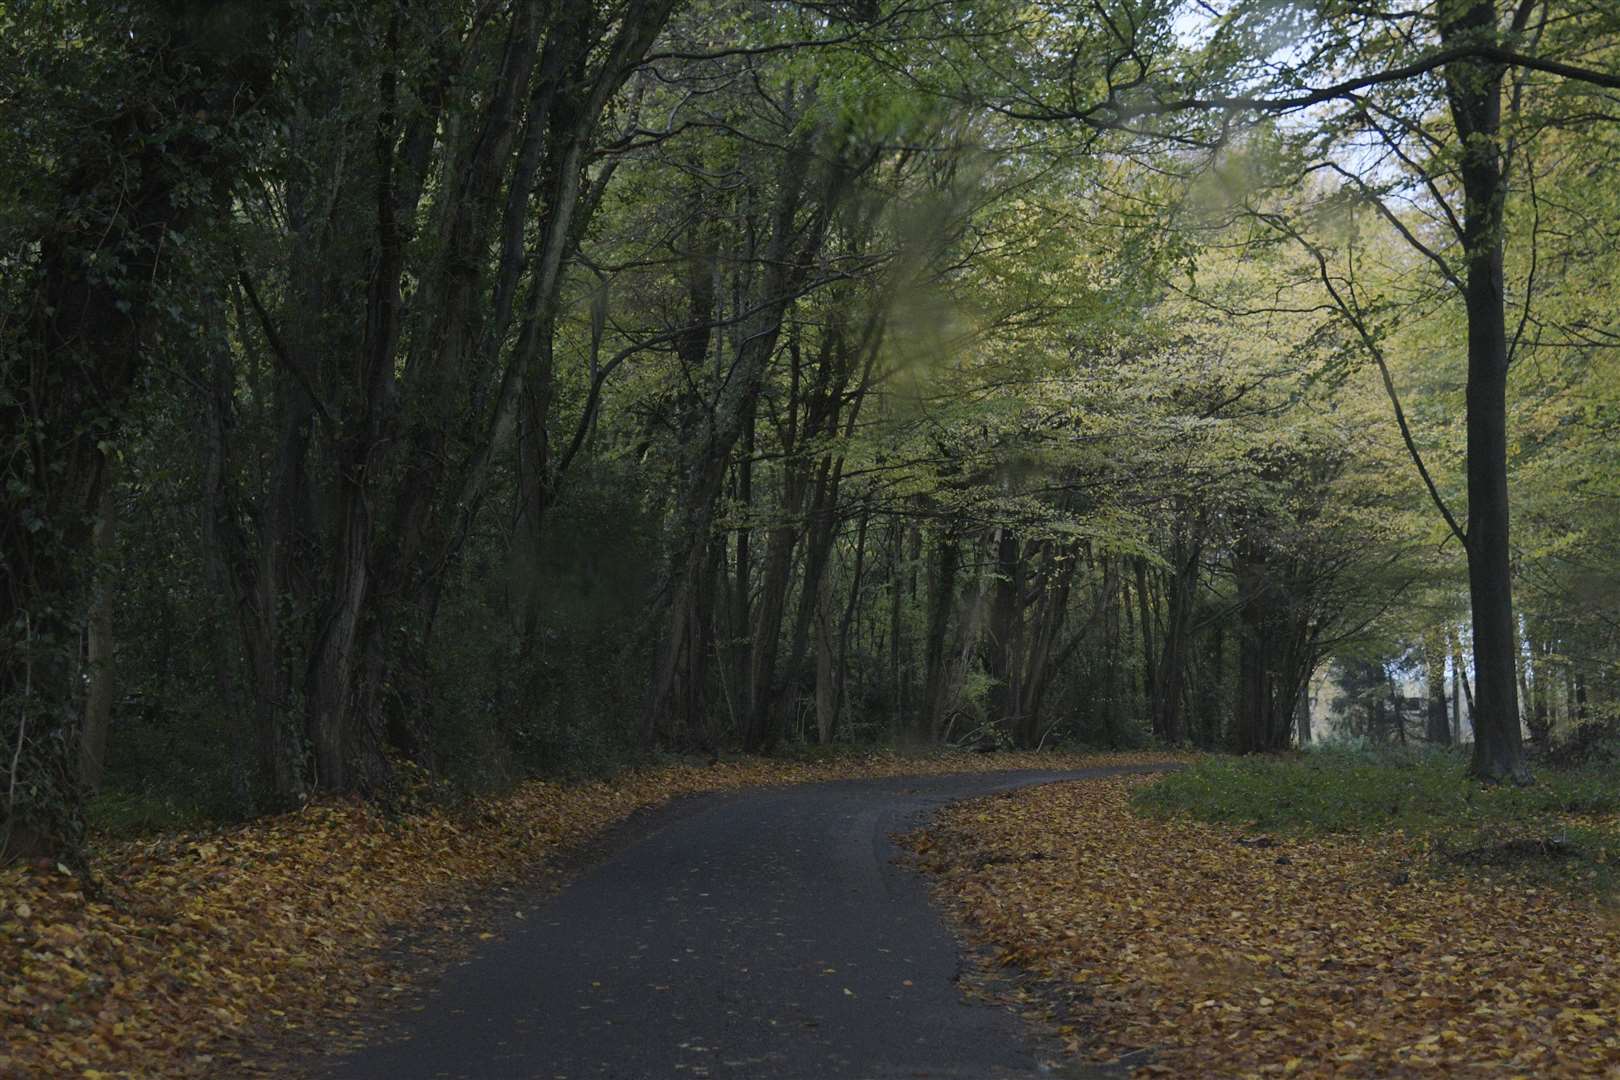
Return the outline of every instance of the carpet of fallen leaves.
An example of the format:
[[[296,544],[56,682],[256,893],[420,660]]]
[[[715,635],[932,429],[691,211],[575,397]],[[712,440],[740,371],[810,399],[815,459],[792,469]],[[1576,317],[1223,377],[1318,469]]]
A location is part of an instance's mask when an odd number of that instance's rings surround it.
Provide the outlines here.
[[[1139,818],[1127,805],[1135,777],[1051,786],[953,806],[908,842],[937,880],[967,934],[1035,987],[1031,1011],[1053,1024],[1070,1054],[1136,1064],[1136,1076],[1447,1076],[1620,1077],[1620,920],[1593,900],[1507,881],[1427,874],[1418,844],[1393,833],[1370,839],[1283,840],[1247,835],[1235,827]]]
[[[404,987],[389,950],[403,928],[434,920],[481,890],[520,879],[548,859],[580,848],[631,813],[681,796],[753,786],[834,779],[1028,768],[1058,769],[1153,763],[1165,756],[958,754],[923,757],[878,754],[809,764],[753,759],[707,765],[672,765],[624,773],[608,782],[567,785],[534,781],[505,796],[393,819],[358,801],[316,802],[299,811],[225,830],[109,844],[91,853],[99,889],[87,897],[67,868],[48,863],[0,869],[0,1077],[172,1077],[245,1075],[275,1066],[253,1049],[299,1033],[337,1036],[336,1017]]]

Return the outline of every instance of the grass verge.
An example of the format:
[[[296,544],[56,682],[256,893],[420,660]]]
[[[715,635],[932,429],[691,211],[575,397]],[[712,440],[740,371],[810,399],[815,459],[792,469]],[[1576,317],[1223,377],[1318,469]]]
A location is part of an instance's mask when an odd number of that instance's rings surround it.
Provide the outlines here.
[[[1289,835],[1374,835],[1396,831],[1419,842],[1431,855],[1426,868],[1440,872],[1483,870],[1517,877],[1533,885],[1562,885],[1611,897],[1620,886],[1620,767],[1607,761],[1574,768],[1539,770],[1534,785],[1484,787],[1466,778],[1466,757],[1456,752],[1430,748],[1328,747],[1282,757],[1206,758],[1137,792],[1132,802],[1141,812],[1167,819],[1179,816]]]

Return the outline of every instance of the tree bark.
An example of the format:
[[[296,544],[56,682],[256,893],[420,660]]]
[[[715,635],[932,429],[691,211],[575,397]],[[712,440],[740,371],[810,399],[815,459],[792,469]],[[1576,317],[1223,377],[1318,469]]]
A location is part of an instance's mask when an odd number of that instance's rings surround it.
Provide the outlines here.
[[[960,558],[960,541],[954,532],[946,531],[937,538],[933,553],[933,568],[928,585],[927,604],[927,622],[925,631],[923,665],[924,669],[923,704],[915,718],[914,735],[924,742],[932,742],[943,725],[948,679],[946,644],[950,618],[956,603],[956,584]]]
[[[1506,388],[1509,357],[1505,320],[1503,215],[1507,186],[1499,146],[1504,65],[1479,59],[1448,63],[1444,72],[1450,109],[1462,146],[1459,168],[1465,200],[1463,219],[1468,368],[1466,394],[1468,523],[1466,548],[1472,613],[1476,681],[1472,775],[1490,782],[1530,783],[1531,775],[1524,759],[1514,672],[1516,641],[1511,590],[1509,498],[1507,476]],[[1495,0],[1446,0],[1439,8],[1440,37],[1444,46],[1495,43],[1498,32]]]
[[[824,587],[817,592],[815,622],[817,742],[823,745],[830,744],[836,730],[839,707],[839,696],[837,678],[835,673],[837,661],[830,589]]]
[[[1002,525],[997,531],[996,552],[996,576],[992,592],[986,660],[987,672],[992,681],[989,698],[989,721],[1003,726],[1005,731],[1018,745],[1028,745],[1030,740],[1022,710],[1024,696],[1022,683],[1023,623],[1025,562],[1020,542],[1014,529]]]
[[[1268,595],[1265,554],[1253,540],[1240,543],[1236,569],[1240,626],[1239,641],[1237,706],[1234,719],[1233,749],[1240,753],[1255,753],[1272,749],[1269,729],[1271,658],[1270,614],[1267,609]]]
[[[1425,636],[1423,647],[1426,680],[1427,702],[1425,739],[1431,743],[1439,745],[1450,745],[1451,736],[1445,691],[1445,654],[1438,632],[1432,632]]]
[[[117,517],[118,504],[113,476],[109,475],[103,486],[92,542],[95,566],[87,633],[88,684],[80,742],[80,781],[86,791],[99,792],[105,771],[109,724],[117,687],[114,605],[115,595],[113,561],[116,555]]]

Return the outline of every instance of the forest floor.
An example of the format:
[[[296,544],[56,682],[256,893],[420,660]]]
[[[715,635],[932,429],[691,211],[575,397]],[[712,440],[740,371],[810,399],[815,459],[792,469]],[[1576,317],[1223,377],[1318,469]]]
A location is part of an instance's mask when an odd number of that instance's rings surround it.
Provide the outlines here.
[[[1155,781],[1134,777],[1066,784],[958,804],[906,840],[965,934],[1002,973],[1000,993],[1058,1036],[1076,1059],[1130,1062],[1139,1076],[1620,1076],[1620,910],[1595,884],[1620,847],[1620,816],[1599,806],[1536,817],[1534,829],[1508,829],[1494,845],[1459,849],[1443,829],[1417,827],[1397,798],[1379,811],[1402,824],[1322,830],[1243,821],[1229,781],[1218,789],[1233,821],[1195,820],[1178,802],[1211,812],[1194,797],[1204,771],[1246,767],[1214,759],[1158,782],[1171,796],[1151,794]],[[1556,819],[1573,835],[1610,838],[1583,871],[1560,834],[1544,831]],[[1300,804],[1310,785],[1295,770],[1289,812],[1297,825],[1310,817]],[[1480,802],[1454,781],[1457,804]],[[1332,814],[1369,799],[1339,797]],[[1504,791],[1504,806],[1536,797]]]
[[[421,961],[405,959],[401,943],[489,938],[478,899],[549,872],[558,878],[614,826],[639,811],[687,795],[830,780],[1029,769],[1049,771],[1168,762],[1175,755],[955,754],[920,757],[873,753],[815,762],[743,760],[707,765],[673,764],[624,773],[608,781],[570,785],[533,781],[504,796],[391,816],[358,801],[322,800],[291,813],[235,827],[99,843],[91,850],[92,890],[65,867],[47,862],[0,869],[0,1076],[81,1078],[246,1076],[276,1067],[264,1049],[345,1037],[345,1015],[360,1016],[408,993]]]

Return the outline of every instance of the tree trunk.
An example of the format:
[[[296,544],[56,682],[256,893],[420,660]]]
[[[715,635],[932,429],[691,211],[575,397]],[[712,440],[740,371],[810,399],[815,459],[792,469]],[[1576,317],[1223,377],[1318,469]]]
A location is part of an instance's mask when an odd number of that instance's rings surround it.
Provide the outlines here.
[[[779,163],[776,198],[770,212],[768,237],[757,257],[764,267],[753,313],[735,328],[734,363],[718,374],[713,402],[703,402],[703,411],[687,441],[687,461],[683,463],[671,556],[659,588],[673,600],[668,626],[656,646],[653,677],[642,715],[642,729],[649,742],[669,713],[680,663],[701,663],[703,658],[689,647],[687,617],[681,606],[693,585],[682,579],[701,570],[725,473],[725,466],[740,438],[778,342],[785,317],[822,246],[831,214],[846,178],[837,162],[808,227],[799,218],[812,195],[808,188],[816,128],[805,124],[795,135]],[[757,716],[761,705],[756,699],[751,710]],[[761,663],[756,658],[751,667],[758,671]]]
[[[1390,703],[1390,711],[1398,744],[1403,746],[1407,745],[1408,737],[1406,727],[1405,713],[1401,696],[1392,670],[1386,668],[1387,689]]]
[[[1184,696],[1190,633],[1196,594],[1198,569],[1203,543],[1196,534],[1190,537],[1182,535],[1179,525],[1172,547],[1172,565],[1166,576],[1166,621],[1160,658],[1155,668],[1156,678],[1150,700],[1154,732],[1165,742],[1175,746],[1186,739]]]
[[[1445,692],[1445,655],[1438,632],[1431,631],[1424,639],[1423,652],[1425,666],[1427,697],[1426,727],[1425,738],[1431,743],[1439,745],[1451,745],[1451,736]]]
[[[1459,166],[1465,201],[1463,228],[1468,367],[1466,395],[1468,524],[1466,548],[1472,613],[1476,682],[1472,775],[1487,781],[1529,783],[1532,778],[1524,759],[1514,675],[1515,631],[1512,605],[1507,464],[1506,397],[1509,351],[1505,322],[1503,210],[1507,193],[1499,143],[1504,66],[1494,61],[1468,60],[1445,65],[1445,78],[1451,113],[1463,146]],[[1439,8],[1440,37],[1444,46],[1497,43],[1495,0],[1446,0]]]
[[[1463,657],[1456,655],[1456,641],[1452,641],[1452,633],[1447,629],[1447,647],[1452,655],[1452,746],[1463,742]]]
[[[817,592],[815,618],[817,742],[824,746],[832,741],[836,729],[839,703],[838,685],[835,674],[836,654],[830,589],[824,587]]]
[[[115,663],[113,560],[116,554],[117,502],[111,466],[103,486],[92,543],[95,564],[93,589],[87,629],[88,686],[79,745],[80,781],[87,792],[99,791],[105,770],[109,723],[117,687]]]
[[[1105,586],[1102,595],[1102,601],[1105,606],[1104,643],[1105,652],[1104,663],[1103,725],[1110,746],[1118,744],[1122,717],[1122,623],[1129,619],[1129,606],[1125,599],[1124,587],[1118,579],[1118,558],[1103,558]]]
[[[746,407],[740,453],[735,469],[736,499],[744,518],[735,531],[735,564],[730,623],[729,661],[732,666],[732,685],[736,701],[733,713],[737,732],[741,734],[751,714],[752,698],[749,687],[752,657],[750,629],[752,622],[752,571],[751,560],[752,528],[748,519],[753,510],[753,462],[757,426],[755,402],[751,399]]]
[[[1471,685],[1465,666],[1459,633],[1448,625],[1447,632],[1455,677],[1461,689],[1457,704],[1458,704],[1454,743],[1462,744],[1462,719],[1466,718],[1469,722],[1471,736],[1473,727],[1474,705]]]
[[[161,307],[172,270],[186,261],[166,256],[165,245],[223,209],[240,158],[230,133],[238,116],[252,111],[274,75],[276,26],[291,13],[285,5],[177,12],[172,5],[140,5],[118,23],[127,29],[111,47],[125,49],[124,68],[142,73],[142,82],[115,89],[120,105],[105,112],[63,158],[39,148],[61,194],[63,212],[17,250],[34,249],[33,310],[17,313],[18,344],[0,367],[0,454],[7,463],[7,480],[0,487],[0,703],[0,747],[12,769],[0,814],[0,861],[28,851],[77,852],[82,830],[79,795],[77,649],[87,599],[85,568],[106,476],[106,447],[120,438],[128,399],[164,320]],[[103,218],[109,225],[89,233],[63,223]],[[188,120],[206,114],[216,137]]]
[[[906,668],[903,662],[902,636],[903,628],[902,618],[904,550],[905,531],[896,521],[891,528],[892,537],[889,588],[889,666],[893,705],[893,729],[897,737],[904,738],[909,734],[911,725],[907,712],[906,688],[904,679]]]
[[[851,630],[856,623],[865,571],[865,552],[870,512],[862,511],[857,530],[854,565],[848,598],[842,614],[837,637],[838,648],[833,675],[835,682],[835,694],[832,707],[833,721],[841,714],[848,696],[848,676]]]
[[[1237,580],[1240,627],[1239,639],[1237,707],[1234,714],[1233,748],[1237,753],[1255,753],[1271,749],[1268,738],[1270,691],[1268,683],[1270,668],[1266,568],[1263,552],[1252,542],[1241,543],[1238,557]]]
[[[1114,611],[1119,587],[1117,560],[1102,559],[1102,578],[1087,622],[1059,654],[1057,640],[1066,621],[1073,580],[1079,562],[1077,545],[1061,552],[1049,542],[1046,547],[1041,583],[1040,614],[1034,625],[1027,662],[1021,684],[1023,698],[1018,707],[1021,723],[1014,733],[1017,744],[1028,749],[1038,746],[1041,740],[1041,719],[1046,693],[1054,677],[1078,641],[1096,621]]]
[[[924,670],[923,705],[915,719],[915,736],[930,743],[943,725],[943,715],[947,699],[948,666],[946,659],[946,641],[950,618],[956,602],[956,582],[959,565],[959,538],[948,530],[937,539],[933,553],[934,571],[930,576],[927,599],[927,623],[925,632],[923,664]]]
[[[778,695],[775,679],[787,594],[790,586],[799,529],[797,520],[787,520],[773,525],[769,531],[765,561],[762,570],[761,595],[751,634],[750,708],[744,729],[742,744],[746,752],[758,752],[770,741],[770,731]],[[797,507],[783,507],[780,513],[796,517]]]
[[[1013,529],[1003,526],[997,530],[996,580],[993,587],[986,658],[987,673],[992,680],[989,699],[989,721],[1000,725],[1022,747],[1032,742],[1021,707],[1024,699],[1022,683],[1024,562],[1020,543]]]
[[[1156,653],[1153,638],[1153,615],[1148,591],[1146,559],[1138,555],[1134,560],[1135,589],[1138,613],[1138,621],[1143,662],[1142,679],[1143,703],[1151,719],[1153,719],[1153,703],[1157,679],[1155,659]]]
[[[1309,677],[1302,693],[1297,723],[1298,743],[1302,748],[1311,745],[1313,738],[1311,707],[1311,699],[1309,689]]]

